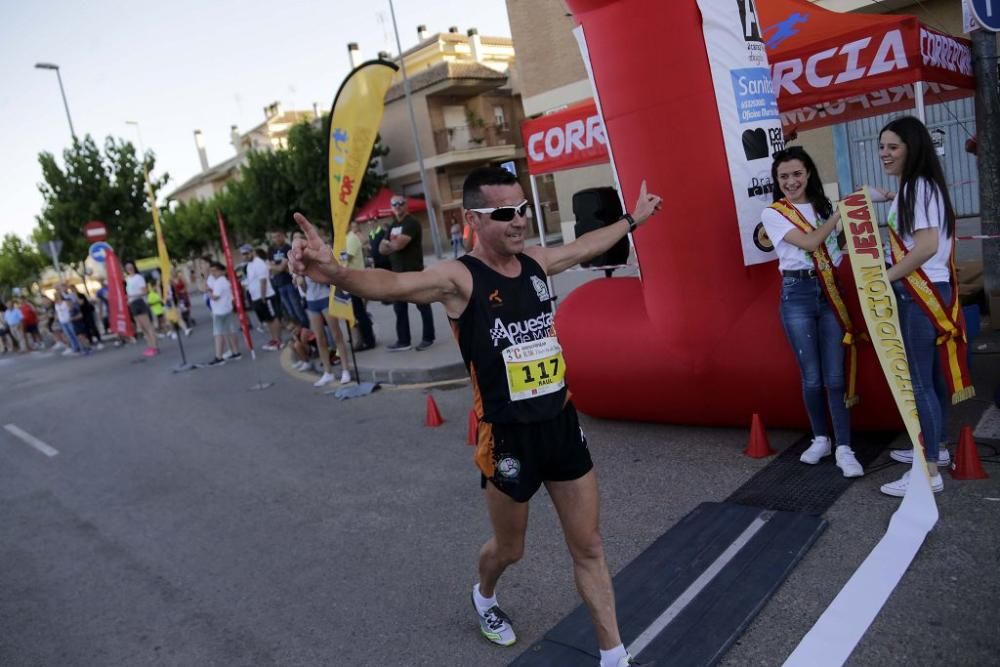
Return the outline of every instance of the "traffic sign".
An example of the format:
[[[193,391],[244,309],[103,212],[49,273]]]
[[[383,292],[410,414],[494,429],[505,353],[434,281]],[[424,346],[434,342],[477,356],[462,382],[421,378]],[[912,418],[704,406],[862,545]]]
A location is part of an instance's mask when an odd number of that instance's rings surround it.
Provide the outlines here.
[[[101,242],[94,243],[90,246],[89,253],[90,257],[96,261],[101,263],[105,262],[107,252],[111,250],[111,246],[105,242],[101,241]]]
[[[107,237],[107,229],[105,223],[94,220],[86,223],[83,228],[86,239],[91,242],[105,241]]]
[[[45,254],[51,258],[54,262],[58,262],[59,255],[63,246],[62,240],[56,239],[54,240],[46,241],[39,244],[39,249]]]
[[[1000,31],[1000,0],[969,0],[969,5],[972,9],[975,16],[981,26],[986,29],[995,32]]]

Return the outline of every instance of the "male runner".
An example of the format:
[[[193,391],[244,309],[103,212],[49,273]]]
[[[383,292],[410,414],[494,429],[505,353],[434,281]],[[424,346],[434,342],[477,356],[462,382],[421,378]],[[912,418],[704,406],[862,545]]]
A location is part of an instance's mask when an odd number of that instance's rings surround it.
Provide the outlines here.
[[[552,306],[546,278],[603,253],[657,210],[662,198],[648,193],[643,181],[633,215],[558,247],[525,247],[527,201],[516,178],[502,168],[484,167],[469,173],[463,188],[464,219],[478,235],[474,250],[459,259],[440,262],[421,272],[395,273],[383,270],[356,271],[339,265],[314,228],[300,213],[294,216],[307,238],[296,240],[289,257],[292,269],[319,282],[330,283],[366,298],[423,303],[440,302],[445,306],[471,377],[476,411],[481,420],[475,459],[484,479],[486,505],[495,534],[480,549],[478,582],[471,596],[484,637],[506,647],[517,640],[511,623],[496,601],[495,588],[502,571],[522,557],[531,496],[544,483],[556,508],[574,564],[576,586],[590,613],[601,651],[601,667],[622,667],[632,663],[619,637],[612,586],[599,531],[599,493],[586,441],[565,386],[565,365],[552,323]]]

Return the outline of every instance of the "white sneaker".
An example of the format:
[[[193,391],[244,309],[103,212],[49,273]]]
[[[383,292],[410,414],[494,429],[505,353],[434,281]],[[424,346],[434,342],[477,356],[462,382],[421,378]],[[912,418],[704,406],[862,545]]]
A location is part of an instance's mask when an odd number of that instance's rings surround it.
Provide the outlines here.
[[[910,475],[910,471],[906,471],[901,478],[895,481],[881,486],[880,491],[884,494],[896,497],[903,497],[908,487]],[[933,493],[940,493],[943,489],[943,480],[940,475],[936,475],[930,478],[931,484],[931,489]]]
[[[340,382],[342,384],[347,384],[352,382],[352,377],[350,371],[344,370],[341,375]]]
[[[481,633],[488,641],[501,646],[512,646],[516,641],[516,635],[512,627],[510,618],[496,604],[484,612],[480,612],[473,597],[473,603],[480,625]]]
[[[95,349],[99,351],[103,350],[105,348],[104,344],[99,342],[96,346],[96,348]]]
[[[310,369],[308,362],[302,361],[297,361],[292,364],[293,368],[299,371],[304,372]]]
[[[313,383],[313,387],[322,387],[334,381],[335,377],[333,374],[328,373],[324,373],[317,381]]]
[[[72,356],[76,354],[77,354],[74,350],[67,348],[62,352],[62,356]]]
[[[60,342],[57,341],[52,347],[51,349],[53,352],[58,351],[65,349],[66,346]]]
[[[862,477],[864,473],[863,468],[857,460],[853,451],[849,446],[838,446],[835,453],[836,465],[843,471],[843,476],[847,478]]]
[[[907,450],[898,449],[890,451],[890,458],[896,461],[908,464],[912,464],[914,455],[912,448]],[[943,446],[939,448],[937,467],[949,467],[951,463],[950,452]]]
[[[830,455],[832,450],[832,446],[830,440],[827,436],[817,436],[813,438],[810,446],[800,457],[800,461],[808,464],[815,465],[823,458]]]
[[[222,359],[226,360],[230,359],[233,355],[233,354],[230,350],[226,350],[222,355]]]

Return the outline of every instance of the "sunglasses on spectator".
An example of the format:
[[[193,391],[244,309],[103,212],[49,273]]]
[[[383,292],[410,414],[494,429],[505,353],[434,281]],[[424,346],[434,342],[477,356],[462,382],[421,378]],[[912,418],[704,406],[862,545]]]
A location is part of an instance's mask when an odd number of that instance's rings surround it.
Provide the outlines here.
[[[515,206],[507,206],[491,208],[475,208],[467,210],[483,214],[488,214],[492,220],[504,222],[512,221],[517,216],[524,217],[529,206],[528,201],[524,200],[519,204]]]
[[[390,202],[390,203],[392,207],[398,207],[402,206],[406,204],[405,200],[394,200]]]

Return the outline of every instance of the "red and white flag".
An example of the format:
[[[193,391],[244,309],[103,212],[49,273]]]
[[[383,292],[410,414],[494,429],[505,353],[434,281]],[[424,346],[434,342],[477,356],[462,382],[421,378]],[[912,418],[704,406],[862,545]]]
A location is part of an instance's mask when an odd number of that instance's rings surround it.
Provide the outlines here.
[[[133,323],[128,311],[128,304],[122,272],[117,256],[109,245],[105,254],[105,266],[107,277],[108,299],[109,312],[108,317],[108,323],[112,331],[124,337],[133,337],[135,333]]]
[[[217,210],[217,217],[219,224],[221,242],[225,259],[228,278],[231,284],[235,306],[244,340],[252,356],[254,355],[254,349],[249,322],[243,299],[244,291],[241,284],[236,277],[232,255],[224,220],[221,211]]]

